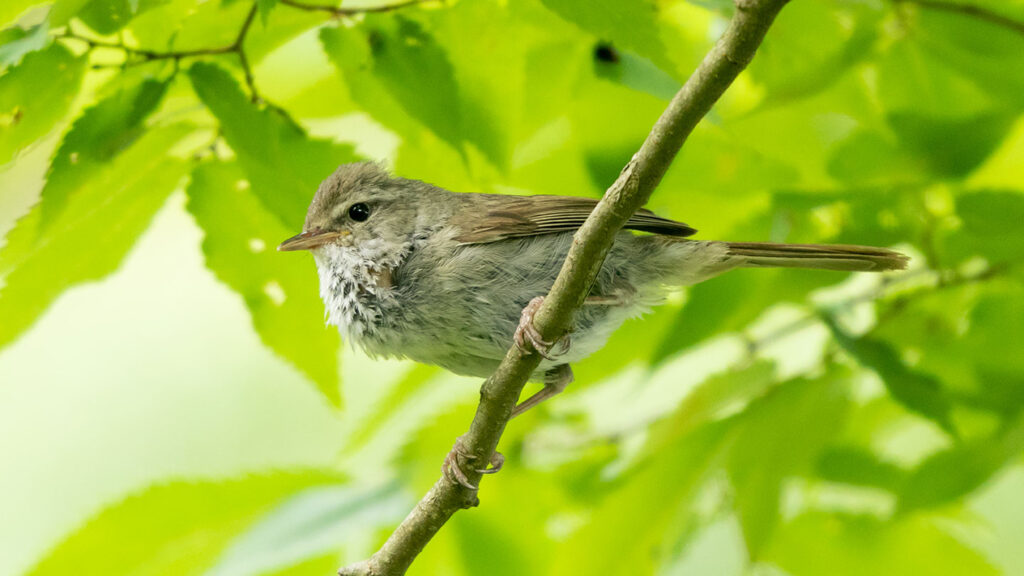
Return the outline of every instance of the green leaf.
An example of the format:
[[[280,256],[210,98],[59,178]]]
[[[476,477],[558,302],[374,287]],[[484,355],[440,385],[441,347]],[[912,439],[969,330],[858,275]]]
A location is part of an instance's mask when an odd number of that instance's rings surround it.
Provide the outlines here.
[[[323,324],[323,306],[318,296],[318,277],[310,256],[303,254],[283,254],[274,250],[279,242],[295,233],[257,199],[246,176],[236,163],[207,163],[194,169],[188,191],[188,209],[205,232],[203,247],[207,265],[217,276],[243,298],[252,316],[255,329],[264,343],[307,375],[330,402],[338,407],[341,401],[338,383],[338,332]]]
[[[253,574],[264,574],[298,565],[305,561],[336,553],[339,545],[376,528],[383,528],[400,522],[413,504],[394,484],[362,488],[342,484],[309,488],[293,495],[269,512],[230,544],[212,568],[205,572],[203,576],[235,576]]]
[[[4,2],[0,2],[0,28],[6,28],[8,24],[14,22],[23,12],[32,7],[46,3],[46,0],[4,0]]]
[[[694,516],[688,513],[709,474],[720,460],[719,456],[730,437],[734,420],[730,419],[673,435],[652,454],[651,461],[631,475],[588,514],[586,525],[574,532],[567,541],[558,544],[559,550],[550,573],[557,574],[652,574],[663,560],[677,553],[693,530]]]
[[[779,521],[783,481],[788,477],[803,473],[811,468],[828,441],[839,434],[851,406],[838,373],[831,373],[817,379],[801,379],[783,384],[750,406],[741,416],[738,434],[729,455],[726,467],[736,493],[735,502],[743,533],[751,558],[757,559]]]
[[[13,67],[0,77],[0,166],[12,159],[27,146],[50,131],[54,126],[68,111],[79,89],[85,68],[86,57],[76,57],[61,44],[53,44],[45,50],[27,54],[19,65]]]
[[[111,35],[125,27],[134,16],[140,0],[90,0],[77,14],[78,18],[96,32],[102,35]],[[147,8],[160,2],[160,0],[141,0],[143,7]],[[133,1],[137,6],[132,6]]]
[[[263,108],[253,103],[242,91],[239,85],[224,69],[210,63],[195,63],[188,72],[196,93],[220,123],[223,136],[237,155],[239,164],[251,184],[253,193],[264,205],[291,232],[282,238],[299,232],[310,201],[321,181],[328,177],[339,165],[359,160],[350,146],[309,138],[303,129],[281,110],[271,107]]]
[[[157,109],[171,82],[148,79],[117,92],[84,111],[64,138],[52,161],[42,193],[41,208],[41,225],[45,230],[56,221],[82,187],[87,186],[116,157],[144,133],[146,119]]]
[[[904,511],[933,507],[957,501],[983,485],[1012,460],[1024,453],[1024,419],[1019,418],[1016,422],[990,437],[955,446],[930,456],[909,475],[899,495],[899,508]]]
[[[598,40],[606,41],[648,59],[661,69],[679,80],[683,80],[676,66],[668,54],[661,36],[661,28],[659,24],[659,6],[652,0],[634,0],[625,2],[617,0],[541,0],[545,6],[563,18],[596,36]]]
[[[958,540],[934,520],[919,515],[888,522],[871,517],[808,511],[783,526],[764,557],[792,576],[814,576],[826,573],[832,576],[862,576],[866,574],[927,574],[931,576],[986,576],[1000,573],[977,551]]]
[[[877,23],[881,13],[865,6],[817,1],[792,3],[780,13],[749,68],[750,76],[764,85],[767,91],[766,99],[773,101],[805,96],[823,89],[847,71],[850,67],[871,54],[871,46],[877,37]],[[814,30],[815,34],[808,34],[807,30]]]
[[[864,448],[851,446],[840,446],[825,450],[817,462],[815,471],[819,477],[831,481],[863,486],[876,487],[895,492],[900,488],[907,476],[907,471],[894,464],[883,460],[874,453]]]
[[[82,10],[91,0],[55,0],[49,16],[52,27],[64,26]]]
[[[105,510],[63,541],[28,574],[39,576],[74,573],[83,574],[116,574],[126,576],[154,576],[168,574],[201,576],[235,537],[288,497],[310,487],[332,484],[340,480],[333,474],[311,471],[303,473],[277,473],[219,482],[197,482],[179,481],[152,487]]]
[[[19,63],[25,54],[43,49],[51,43],[52,39],[48,32],[49,26],[45,22],[32,27],[27,30],[16,27],[0,30],[0,72],[8,67]]]
[[[634,90],[646,92],[666,101],[671,99],[681,86],[678,81],[648,60],[631,52],[617,49],[610,44],[598,43],[594,49],[594,70],[597,77],[620,83]]]
[[[994,264],[1005,262],[1018,262],[1022,259],[1021,246],[1024,246],[1024,226],[1020,226],[1024,219],[1024,193],[1016,191],[984,190],[960,195],[956,197],[956,212],[961,221],[961,228],[945,238],[945,252],[958,260],[962,260],[980,254]]]
[[[798,301],[814,288],[837,281],[835,275],[819,271],[773,270],[736,270],[689,288],[686,302],[679,312],[675,321],[669,323],[669,330],[654,350],[651,360],[652,365],[660,364],[674,355],[716,335],[742,330],[762,314],[769,307],[785,301]]]
[[[359,27],[324,28],[321,33],[321,40],[328,55],[345,78],[355,96],[384,123],[391,124],[391,115],[385,106],[372,102],[374,87],[367,84],[377,83],[403,111],[461,153],[464,139],[472,141],[496,163],[501,163],[500,153],[489,141],[481,139],[482,131],[463,129],[463,107],[467,105],[461,100],[454,70],[444,50],[423,26],[406,18],[389,14],[370,15]]]
[[[257,0],[257,4],[262,22],[266,26],[268,22],[268,18],[270,13],[277,4],[279,0]]]
[[[415,393],[442,371],[439,367],[423,364],[415,364],[391,389],[384,398],[377,402],[375,407],[369,415],[362,418],[362,422],[358,430],[354,432],[343,449],[343,454],[353,454],[370,442],[375,435],[390,432],[382,426],[409,401],[415,399]]]
[[[865,337],[855,338],[845,333],[832,318],[826,316],[822,318],[830,329],[836,341],[862,365],[875,371],[882,380],[892,397],[909,409],[933,421],[953,436],[958,435],[951,417],[952,403],[938,379],[928,374],[916,371],[907,366],[893,347],[883,341]]]
[[[891,112],[888,117],[889,124],[907,150],[922,160],[923,164],[937,176],[951,178],[963,178],[979,166],[1000,144],[1010,130],[1014,117],[1013,113],[998,111],[957,118],[937,118],[916,112]]]
[[[169,149],[191,131],[191,126],[177,124],[152,130],[107,164],[97,169],[68,202],[65,209],[50,227],[41,227],[42,205],[38,205],[17,223],[0,255],[0,274],[4,274],[6,285],[0,292],[0,347],[8,344],[29,327],[65,289],[80,283],[101,278],[116,269],[137,238],[148,226],[152,218],[178,184],[186,169],[184,162],[168,155]]]

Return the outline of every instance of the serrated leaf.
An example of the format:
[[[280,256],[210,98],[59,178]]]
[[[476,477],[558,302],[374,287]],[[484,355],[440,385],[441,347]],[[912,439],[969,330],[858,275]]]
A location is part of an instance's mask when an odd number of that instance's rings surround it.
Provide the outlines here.
[[[303,254],[281,254],[274,249],[281,240],[293,234],[293,230],[285,225],[257,199],[245,174],[236,163],[216,163],[202,164],[194,170],[188,190],[188,209],[205,232],[203,247],[207,265],[217,276],[243,298],[252,316],[255,329],[264,343],[307,375],[330,402],[338,407],[341,401],[338,383],[338,357],[339,337],[337,331],[324,325],[322,304],[318,296],[318,278],[311,258]]]
[[[231,543],[212,568],[205,572],[203,576],[244,576],[281,570],[327,554],[336,554],[339,544],[379,527],[383,527],[398,523],[407,513],[412,504],[409,497],[401,493],[395,484],[362,488],[345,485],[334,485],[311,488],[293,495],[269,512]]]
[[[676,66],[668,55],[661,34],[658,18],[658,4],[651,0],[637,0],[625,2],[614,0],[541,0],[545,6],[565,19],[596,36],[598,40],[604,40],[645,57],[677,80],[683,80]]]
[[[0,348],[9,343],[35,322],[45,309],[66,289],[80,283],[101,278],[115,269],[184,175],[186,165],[184,161],[168,156],[169,149],[191,131],[191,126],[178,124],[152,130],[112,161],[96,170],[68,202],[66,208],[50,227],[41,227],[42,205],[35,206],[29,214],[22,218],[8,236],[8,243],[0,253],[0,270],[6,283],[0,294]]]
[[[55,43],[45,50],[27,54],[22,61],[0,77],[0,166],[12,159],[27,146],[51,130],[54,126],[67,112],[81,84],[86,62],[85,56],[76,57],[62,45]]]
[[[9,24],[15,21],[23,12],[32,7],[38,5],[45,4],[46,0],[4,0],[4,2],[0,2],[0,28],[5,28]]]
[[[458,151],[463,152],[463,139],[472,139],[474,131],[463,131],[462,106],[453,68],[442,48],[423,26],[408,19],[388,14],[372,15],[357,27],[324,28],[320,35],[325,51],[345,78],[353,94],[365,108],[383,123],[391,126],[396,119],[400,128],[404,122],[388,110],[388,104],[376,102],[372,93],[384,91],[403,112],[421,124]],[[492,147],[478,141],[477,145],[496,161]]]
[[[137,16],[156,7],[166,4],[170,0],[90,0],[77,14],[78,18],[96,32],[102,35],[110,35],[116,33],[124,28]]]
[[[48,23],[44,22],[26,30],[18,27],[12,27],[0,31],[0,72],[10,66],[18,64],[26,54],[43,49],[51,43],[52,39],[48,32]]]
[[[928,374],[913,370],[904,363],[895,349],[883,341],[865,337],[856,338],[849,335],[838,326],[834,319],[826,316],[822,319],[830,329],[837,343],[848,352],[862,365],[876,372],[883,381],[891,396],[907,408],[933,421],[953,436],[957,435],[951,416],[952,404],[938,379]]]
[[[303,129],[280,109],[255,105],[242,91],[239,85],[224,69],[210,63],[195,63],[188,72],[196,93],[220,123],[223,136],[237,155],[239,164],[251,184],[253,193],[264,205],[290,231],[286,237],[299,232],[310,201],[320,183],[340,165],[359,160],[350,146],[309,138]]]
[[[303,473],[276,473],[233,480],[196,482],[178,481],[152,487],[105,510],[63,541],[28,574],[42,576],[71,573],[86,574],[116,574],[124,576],[154,576],[168,574],[199,576],[212,565],[231,540],[286,498],[310,487],[336,483],[340,478],[330,473],[311,471]]]
[[[41,225],[44,230],[56,221],[82,187],[86,186],[119,154],[143,134],[147,118],[156,110],[168,88],[170,82],[148,79],[117,92],[84,111],[65,136],[52,161],[41,196]]]

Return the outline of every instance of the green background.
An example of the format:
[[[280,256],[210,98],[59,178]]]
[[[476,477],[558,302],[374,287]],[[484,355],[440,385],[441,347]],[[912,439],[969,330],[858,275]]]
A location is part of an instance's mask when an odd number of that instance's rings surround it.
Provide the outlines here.
[[[636,149],[672,95],[722,32],[733,8],[727,0],[466,0],[423,3],[386,12],[338,16],[291,1],[149,0],[9,0],[0,5],[0,411],[0,575],[31,574],[324,574],[369,555],[439,475],[440,461],[471,418],[480,381],[405,362],[369,360],[325,326],[311,257],[273,251],[278,242],[298,231],[316,185],[341,162],[382,159],[397,173],[463,191],[600,195]],[[458,513],[412,567],[415,574],[1024,574],[1024,271],[1024,1],[793,0],[774,25],[753,63],[691,137],[648,207],[695,226],[706,239],[858,243],[893,247],[913,256],[909,271],[883,275],[741,270],[680,293],[645,318],[628,322],[604,350],[579,365],[570,392],[513,422],[501,444],[509,465],[482,485],[480,508]],[[249,84],[233,44],[253,10],[241,47],[253,75]]]

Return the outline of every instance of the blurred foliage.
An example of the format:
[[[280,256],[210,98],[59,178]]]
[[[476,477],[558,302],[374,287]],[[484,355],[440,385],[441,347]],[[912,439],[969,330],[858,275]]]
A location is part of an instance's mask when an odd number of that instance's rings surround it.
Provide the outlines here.
[[[735,573],[822,574],[1020,574],[1024,565],[977,538],[977,504],[997,481],[1020,469],[1024,442],[1024,288],[1024,3],[1019,0],[793,0],[774,25],[755,61],[691,138],[652,200],[651,208],[695,225],[704,238],[892,245],[915,256],[908,272],[848,278],[807,271],[740,271],[690,289],[679,299],[624,327],[604,350],[579,366],[574,391],[512,425],[502,445],[511,465],[484,485],[482,509],[457,515],[412,569],[419,574]],[[38,201],[11,229],[0,251],[0,347],[18,340],[66,289],[113,273],[174,190],[184,190],[208,267],[246,306],[262,343],[304,374],[331,404],[342,405],[337,333],[324,328],[311,260],[272,251],[277,242],[298,231],[315,186],[339,164],[367,157],[367,142],[395,142],[388,159],[396,173],[460,190],[601,195],[732,14],[727,0],[627,0],[428,1],[385,11],[269,0],[7,0],[0,5],[0,162],[11,166],[32,149],[59,138]],[[316,574],[368,554],[437,475],[437,465],[473,407],[426,401],[442,378],[434,367],[412,367],[403,377],[380,383],[379,399],[362,414],[343,412],[349,434],[337,440],[346,477],[330,471],[268,471],[262,475],[157,485],[97,514],[38,559],[32,574]],[[1019,492],[998,496],[1005,507],[1024,500]]]

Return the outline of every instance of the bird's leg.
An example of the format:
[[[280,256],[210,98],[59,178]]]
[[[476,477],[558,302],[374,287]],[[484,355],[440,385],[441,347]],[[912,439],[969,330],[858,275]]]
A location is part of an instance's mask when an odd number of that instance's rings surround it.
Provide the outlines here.
[[[534,316],[544,300],[544,296],[537,296],[531,300],[522,311],[519,324],[514,334],[514,341],[518,349],[526,355],[530,352],[527,345],[545,359],[554,360],[554,356],[567,352],[570,344],[570,339],[568,335],[564,336],[560,341],[561,352],[555,353],[551,352],[557,343],[544,340],[534,325]]]
[[[563,364],[550,369],[545,374],[545,382],[543,388],[525,400],[516,405],[511,414],[511,418],[517,416],[547,399],[552,397],[562,392],[574,379],[572,371],[568,364]]]
[[[476,460],[476,456],[466,451],[462,444],[464,438],[459,435],[452,449],[445,458],[441,468],[443,476],[450,481],[471,490],[475,490],[479,488],[471,483],[462,468],[462,464],[460,460],[470,462]],[[474,470],[480,474],[493,474],[498,472],[504,464],[504,457],[500,452],[495,452],[490,456],[489,467]]]

